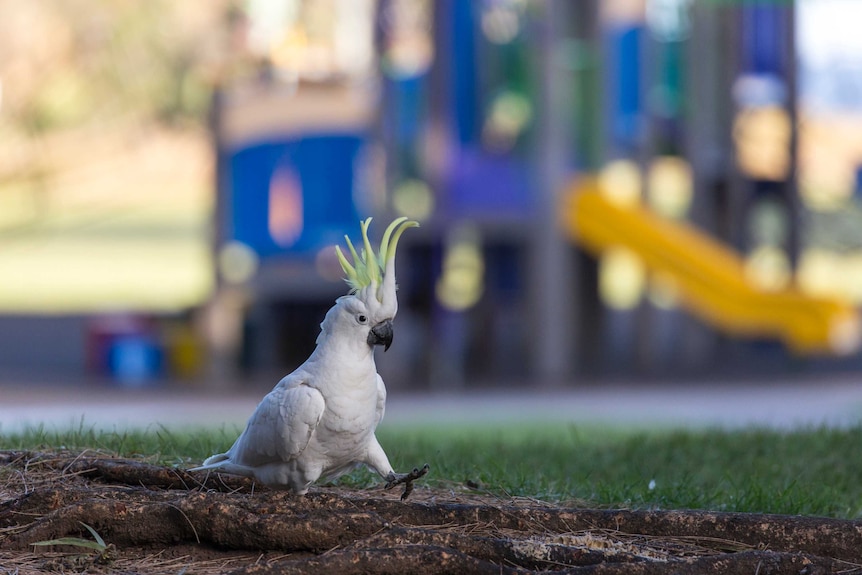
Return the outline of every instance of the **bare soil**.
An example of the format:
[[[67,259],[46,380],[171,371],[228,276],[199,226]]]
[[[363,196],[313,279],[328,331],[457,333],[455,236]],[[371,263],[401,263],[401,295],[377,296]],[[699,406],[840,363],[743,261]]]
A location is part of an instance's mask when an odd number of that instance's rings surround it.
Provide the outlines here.
[[[95,453],[49,453],[0,451],[0,575],[37,573],[264,574],[342,573],[347,574],[502,574],[551,573],[595,574],[734,573],[771,574],[862,573],[862,522],[821,518],[692,511],[623,510],[591,509],[485,495],[462,488],[441,489],[418,485],[409,499],[401,502],[396,491],[320,488],[304,497],[266,489],[246,480],[219,474],[198,473]],[[94,542],[86,523],[103,538],[106,547],[92,550],[75,544],[36,546],[32,544],[64,538]]]

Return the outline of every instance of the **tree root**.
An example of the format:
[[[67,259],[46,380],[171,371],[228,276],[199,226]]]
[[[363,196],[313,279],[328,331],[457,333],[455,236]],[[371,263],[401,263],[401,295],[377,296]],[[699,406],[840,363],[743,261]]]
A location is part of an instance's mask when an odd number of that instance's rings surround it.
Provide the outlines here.
[[[521,575],[536,574],[536,570],[504,565],[497,565],[445,547],[407,545],[399,547],[336,551],[313,558],[246,567],[233,571],[230,575],[310,575],[320,573],[338,573],[342,575],[402,575],[406,573],[419,573],[426,575],[461,573],[480,575]],[[836,572],[841,568],[832,562],[803,555],[762,551],[751,551],[736,554],[710,557],[703,557],[666,561],[645,561],[634,564],[606,563],[588,566],[560,566],[539,572],[549,575],[702,575],[736,573],[749,573],[761,575],[779,575],[788,574],[823,575]]]
[[[303,496],[267,490],[256,492],[250,481],[213,474],[187,472],[137,461],[93,456],[0,452],[0,470],[16,470],[6,476],[26,478],[18,484],[0,482],[0,551],[27,551],[33,543],[63,537],[88,537],[84,522],[117,548],[159,548],[188,545],[227,550],[292,553],[290,557],[245,567],[235,573],[459,573],[535,573],[639,574],[748,572],[755,573],[822,573],[862,571],[862,522],[818,518],[694,511],[596,510],[489,503],[404,502],[384,497],[382,491],[323,490]]]

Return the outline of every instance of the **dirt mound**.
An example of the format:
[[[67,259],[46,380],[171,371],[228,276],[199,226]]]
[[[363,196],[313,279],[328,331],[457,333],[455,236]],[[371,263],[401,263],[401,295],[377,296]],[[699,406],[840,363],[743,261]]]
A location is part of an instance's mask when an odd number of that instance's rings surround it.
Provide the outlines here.
[[[862,522],[800,517],[703,512],[583,509],[419,487],[405,503],[394,493],[376,489],[361,491],[324,487],[303,497],[262,489],[245,480],[223,475],[197,473],[90,453],[0,452],[0,573],[138,573],[157,574],[261,573],[480,574],[561,573],[631,574],[696,573],[862,573]]]

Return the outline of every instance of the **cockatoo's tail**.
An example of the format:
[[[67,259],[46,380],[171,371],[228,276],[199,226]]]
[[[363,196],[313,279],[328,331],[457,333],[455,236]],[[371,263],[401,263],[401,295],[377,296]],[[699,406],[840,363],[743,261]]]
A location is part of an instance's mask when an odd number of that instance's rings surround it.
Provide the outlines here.
[[[370,217],[360,223],[362,233],[363,247],[360,256],[349,237],[345,237],[353,264],[349,261],[339,246],[335,247],[337,256],[346,276],[346,281],[351,288],[351,292],[356,294],[368,304],[374,303],[369,296],[373,295],[381,310],[391,311],[392,317],[397,309],[394,261],[398,243],[402,234],[406,229],[419,226],[418,222],[402,217],[395,220],[388,226],[384,234],[377,254],[375,254],[368,236],[368,230],[372,219]]]

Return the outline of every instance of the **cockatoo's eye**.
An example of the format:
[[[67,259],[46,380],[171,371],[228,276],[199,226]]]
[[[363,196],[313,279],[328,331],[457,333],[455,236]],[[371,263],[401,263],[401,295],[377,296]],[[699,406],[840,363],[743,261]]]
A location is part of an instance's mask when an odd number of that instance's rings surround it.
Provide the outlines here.
[[[358,314],[356,317],[358,323],[362,324],[366,324],[368,320],[367,316],[363,314]]]

